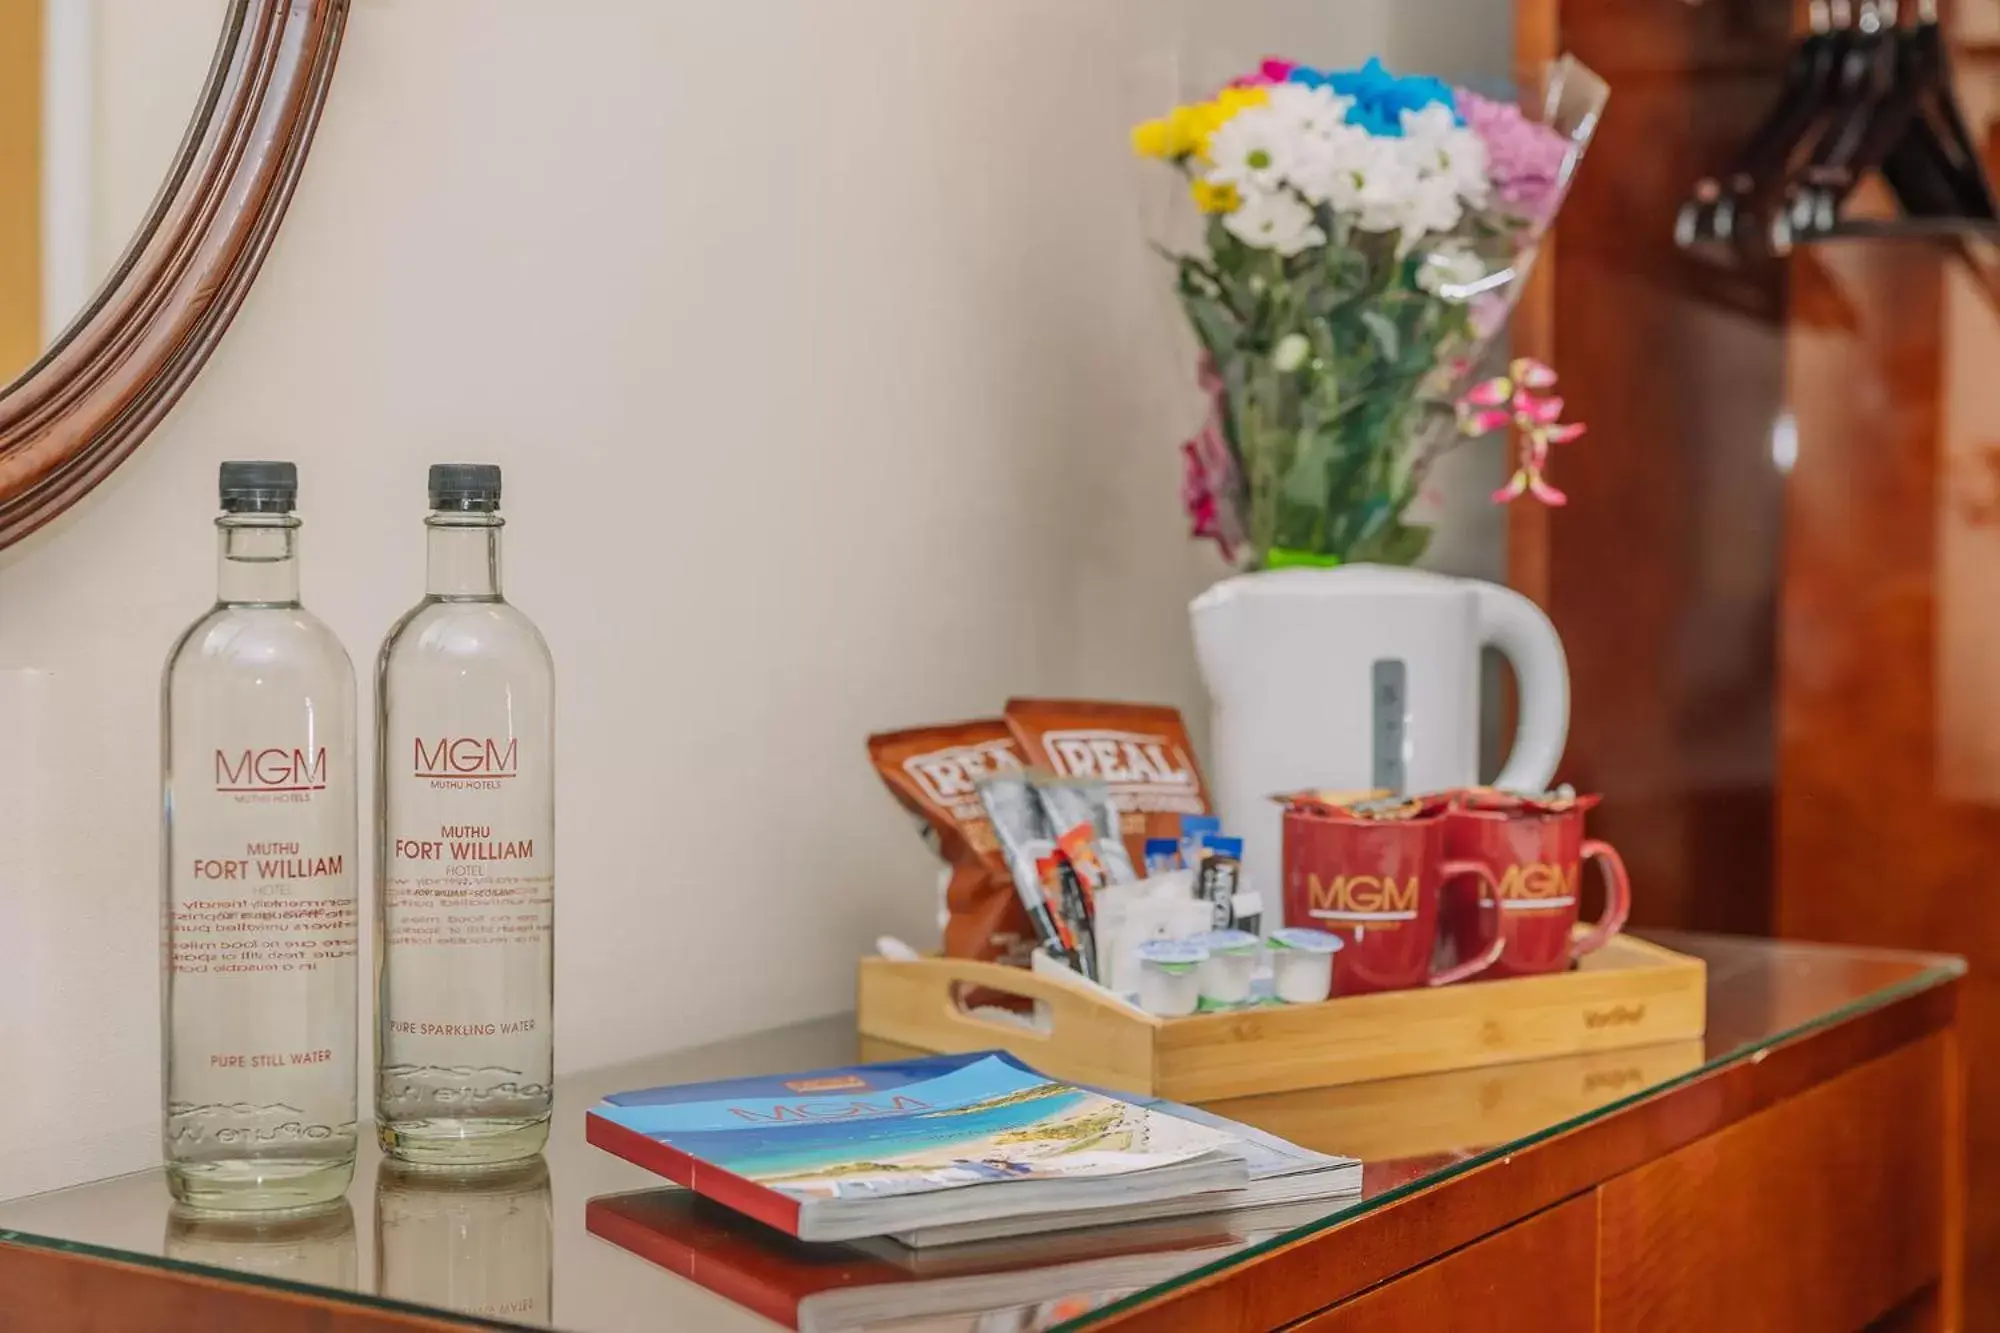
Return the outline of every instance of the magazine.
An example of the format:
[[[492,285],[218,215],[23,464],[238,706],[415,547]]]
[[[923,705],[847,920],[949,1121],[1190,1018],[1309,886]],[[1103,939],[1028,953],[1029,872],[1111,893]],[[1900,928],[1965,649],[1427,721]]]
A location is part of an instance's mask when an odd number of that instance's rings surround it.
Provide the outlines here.
[[[1358,1160],[1310,1151],[1275,1136],[1199,1108],[1147,1097],[1108,1094],[1145,1108],[1227,1134],[1235,1141],[1230,1150],[1244,1159],[1250,1181],[1242,1190],[1122,1204],[1106,1209],[1043,1213],[1032,1217],[994,1218],[897,1233],[893,1239],[913,1247],[950,1245],[1114,1223],[1170,1218],[1222,1209],[1254,1209],[1359,1196],[1362,1186],[1362,1165]]]
[[[612,1094],[586,1117],[588,1141],[802,1240],[827,1241],[900,1234],[923,1244],[928,1229],[1014,1218],[1069,1216],[1245,1188],[1251,1177],[1235,1136],[1214,1125],[1050,1078],[997,1051]]]

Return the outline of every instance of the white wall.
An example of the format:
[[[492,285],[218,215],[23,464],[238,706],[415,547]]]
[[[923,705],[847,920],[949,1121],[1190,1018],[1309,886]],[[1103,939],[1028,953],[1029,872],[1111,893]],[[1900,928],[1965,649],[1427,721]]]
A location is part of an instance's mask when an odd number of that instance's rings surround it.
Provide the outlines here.
[[[43,0],[42,246],[43,250],[42,321],[46,338],[52,339],[69,325],[122,255],[153,201],[179,147],[209,70],[228,0]]]
[[[0,555],[0,664],[48,674],[0,676],[0,727],[42,713],[0,735],[12,824],[0,828],[0,1051],[16,1077],[0,1109],[0,1195],[151,1162],[156,1149],[156,671],[168,643],[210,596],[214,466],[228,456],[297,458],[307,527],[306,595],[365,664],[386,624],[420,592],[423,467],[433,459],[494,459],[508,469],[510,594],[546,628],[561,678],[558,1051],[565,1070],[836,1010],[849,1002],[854,958],[882,931],[927,939],[932,909],[928,857],[867,768],[861,740],[872,729],[990,712],[1017,691],[1165,699],[1199,712],[1183,606],[1221,566],[1183,538],[1175,447],[1197,415],[1187,348],[1142,237],[1124,125],[1148,105],[1130,72],[1182,42],[1345,62],[1382,47],[1456,75],[1505,69],[1507,7],[1498,0],[588,0],[358,0],[331,103],[289,222],[231,334],[178,410],[113,479],[55,527]]]

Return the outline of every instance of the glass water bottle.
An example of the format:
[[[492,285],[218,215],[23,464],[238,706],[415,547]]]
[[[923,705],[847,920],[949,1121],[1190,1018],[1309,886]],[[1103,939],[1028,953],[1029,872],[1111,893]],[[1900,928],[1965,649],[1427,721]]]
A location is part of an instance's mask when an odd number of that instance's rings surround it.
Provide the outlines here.
[[[377,1126],[382,1147],[398,1159],[426,1165],[474,1165],[518,1160],[538,1152],[546,1140],[553,1078],[553,665],[536,626],[503,599],[500,587],[500,469],[489,464],[434,465],[429,474],[428,585],[424,599],[392,628],[378,656]]]
[[[233,462],[221,465],[217,603],[174,644],[163,677],[163,1029],[164,1143],[169,1185],[176,1198],[198,1210],[302,1209],[339,1197],[350,1182],[356,1149],[358,932],[355,686],[351,661],[331,630],[300,605],[296,468],[291,463]]]

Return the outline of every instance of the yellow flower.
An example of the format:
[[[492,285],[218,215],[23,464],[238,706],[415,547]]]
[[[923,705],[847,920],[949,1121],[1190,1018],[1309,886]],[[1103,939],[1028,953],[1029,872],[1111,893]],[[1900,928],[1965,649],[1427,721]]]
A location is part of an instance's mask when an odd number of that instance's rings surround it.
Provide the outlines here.
[[[1267,105],[1269,101],[1268,87],[1263,86],[1225,88],[1218,96],[1215,104],[1231,116],[1244,109]]]
[[[1205,103],[1176,107],[1169,117],[1171,132],[1178,150],[1177,156],[1198,152],[1206,143],[1209,134]]]
[[[1226,89],[1213,101],[1176,107],[1167,117],[1142,123],[1131,130],[1131,147],[1137,156],[1167,160],[1177,160],[1190,155],[1205,155],[1209,142],[1222,125],[1243,109],[1268,103],[1268,92],[1262,87]]]
[[[1214,101],[1185,109],[1196,112],[1192,151],[1206,161],[1208,148],[1215,134],[1227,123],[1243,110],[1267,104],[1269,99],[1267,90],[1262,87],[1224,89]]]
[[[1167,160],[1177,160],[1190,154],[1204,141],[1198,133],[1201,123],[1192,107],[1177,107],[1168,117],[1146,122],[1134,127],[1131,137],[1133,151],[1139,156]]]
[[[1242,198],[1234,185],[1226,182],[1218,185],[1196,177],[1191,183],[1191,190],[1196,203],[1203,213],[1224,214],[1233,212],[1242,205]]]
[[[1171,159],[1179,155],[1172,151],[1174,136],[1170,121],[1163,119],[1144,122],[1132,128],[1131,135],[1131,146],[1135,155],[1146,158]]]

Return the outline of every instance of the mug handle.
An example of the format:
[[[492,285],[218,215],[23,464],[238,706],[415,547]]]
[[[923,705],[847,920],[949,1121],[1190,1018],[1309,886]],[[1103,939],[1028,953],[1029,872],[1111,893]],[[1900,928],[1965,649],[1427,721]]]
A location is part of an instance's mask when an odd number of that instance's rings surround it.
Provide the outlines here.
[[[1479,955],[1429,977],[1426,984],[1431,987],[1444,986],[1465,980],[1486,970],[1498,961],[1504,949],[1505,939],[1501,927],[1498,881],[1492,869],[1485,862],[1470,860],[1446,860],[1442,866],[1443,881],[1466,875],[1476,876],[1481,882],[1481,906],[1490,916],[1493,933],[1492,944]]]
[[[1622,859],[1612,846],[1600,840],[1586,839],[1581,844],[1581,861],[1597,860],[1602,863],[1608,890],[1604,916],[1587,934],[1571,943],[1571,957],[1578,959],[1602,947],[1623,928],[1629,915],[1631,905],[1628,875]]]

